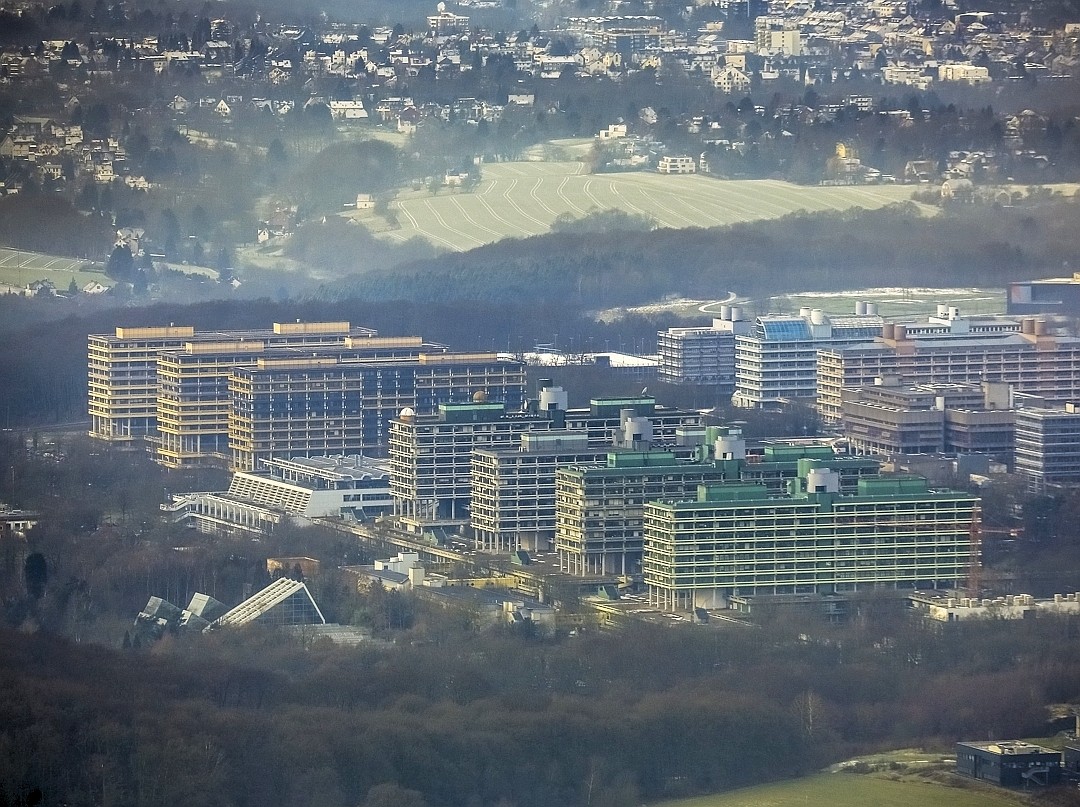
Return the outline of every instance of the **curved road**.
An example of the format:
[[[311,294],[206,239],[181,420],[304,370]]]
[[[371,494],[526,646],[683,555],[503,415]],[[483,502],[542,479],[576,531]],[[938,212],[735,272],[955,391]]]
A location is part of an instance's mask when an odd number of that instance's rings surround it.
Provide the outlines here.
[[[738,299],[738,295],[734,292],[729,292],[726,298],[722,300],[709,302],[698,307],[700,312],[710,314],[715,312],[711,310],[714,306],[729,305],[733,303]]]

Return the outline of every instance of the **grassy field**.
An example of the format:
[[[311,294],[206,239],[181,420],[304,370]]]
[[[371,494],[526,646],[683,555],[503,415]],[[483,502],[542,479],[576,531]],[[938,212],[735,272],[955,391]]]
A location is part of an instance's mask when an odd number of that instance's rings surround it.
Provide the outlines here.
[[[970,782],[971,787],[956,787],[928,782],[908,781],[894,781],[876,776],[844,773],[823,773],[794,781],[748,788],[718,795],[664,802],[653,807],[1011,807],[1030,803],[1019,796],[999,788]]]
[[[1005,291],[1000,289],[963,288],[959,289],[897,288],[874,288],[848,292],[795,294],[752,301],[748,307],[772,311],[798,311],[801,307],[820,308],[830,315],[854,314],[855,302],[861,300],[878,304],[878,314],[887,317],[920,317],[935,313],[938,303],[958,307],[962,315],[1004,314],[1006,306]]]
[[[0,247],[0,286],[21,289],[34,280],[51,280],[57,289],[66,290],[73,276],[80,287],[91,281],[95,281],[109,287],[114,283],[106,277],[100,264],[89,261],[16,250]],[[86,271],[87,266],[95,266],[99,271]]]
[[[597,313],[597,319],[607,322],[616,321],[626,314],[649,316],[667,313],[700,323],[707,317],[718,316],[722,304],[738,305],[749,318],[765,313],[794,313],[804,307],[819,308],[831,316],[853,315],[858,300],[877,304],[879,314],[887,318],[920,318],[935,314],[938,303],[958,307],[962,315],[978,316],[1005,312],[1005,290],[988,288],[871,288],[839,292],[809,292],[756,299],[741,298],[733,293],[727,299],[710,301],[676,298],[638,306],[603,310]]]
[[[472,193],[459,193],[446,189],[434,196],[427,190],[403,192],[393,204],[400,228],[380,235],[402,241],[418,236],[448,250],[463,251],[507,237],[525,237],[548,232],[555,217],[565,213],[578,218],[592,211],[614,209],[655,218],[661,226],[677,228],[707,227],[782,216],[797,211],[841,211],[854,207],[875,208],[910,199],[912,188],[906,186],[806,187],[773,180],[723,181],[696,175],[668,176],[652,173],[588,174],[583,162],[532,162],[486,163],[481,184]]]

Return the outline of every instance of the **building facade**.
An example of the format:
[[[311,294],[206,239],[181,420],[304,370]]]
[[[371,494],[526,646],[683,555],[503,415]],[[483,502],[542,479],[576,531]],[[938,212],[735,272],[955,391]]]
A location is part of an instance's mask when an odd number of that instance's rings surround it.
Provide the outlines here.
[[[384,453],[390,441],[390,421],[404,410],[428,412],[454,400],[467,400],[478,392],[519,407],[523,401],[525,385],[524,364],[495,354],[421,354],[414,360],[343,362],[338,356],[303,358],[260,358],[255,367],[235,368],[228,377],[232,406],[229,418],[229,446],[234,470],[252,470],[261,459],[341,453]]]
[[[1074,485],[1080,483],[1080,406],[1068,402],[1061,408],[1021,408],[1015,412],[1015,472],[1026,480],[1031,490],[1041,493],[1051,486],[1064,485]]]
[[[860,478],[879,474],[878,462],[862,458],[837,457],[828,446],[780,444],[765,446],[760,454],[749,455],[740,429],[710,427],[694,458],[670,449],[663,451],[610,453],[604,463],[558,468],[555,480],[556,512],[555,544],[561,571],[574,575],[637,574],[641,571],[644,506],[650,501],[693,497],[700,485],[736,481],[752,481],[772,493],[782,493],[791,479],[798,479],[800,464],[810,460],[830,461],[837,470],[837,478],[843,492],[854,492]]]
[[[917,477],[889,477],[859,480],[856,494],[841,495],[837,472],[808,460],[799,479],[784,496],[773,495],[762,484],[734,483],[700,487],[696,498],[647,503],[644,512],[643,574],[652,605],[667,610],[726,606],[732,596],[843,593],[869,588],[955,588],[966,578],[971,562],[977,562],[977,544],[971,540],[973,525],[978,525],[979,499],[965,493],[929,489],[925,480]]]
[[[474,449],[472,453],[469,513],[475,541],[478,547],[487,551],[502,552],[520,549],[545,550],[554,544],[556,521],[555,481],[557,468],[580,463],[594,463],[604,459],[610,449],[606,447],[591,447],[585,434],[567,430],[524,432],[516,449]]]
[[[956,772],[965,776],[1007,787],[1046,786],[1060,782],[1062,771],[1062,752],[1021,741],[999,741],[980,743],[958,743],[956,747]]]
[[[234,474],[227,491],[181,494],[161,507],[173,521],[193,527],[201,532],[234,535],[261,535],[271,533],[280,524],[292,521],[307,522],[316,518],[338,518],[350,521],[367,521],[392,509],[388,460],[359,456],[328,456],[304,458],[264,460],[261,471],[241,471]]]
[[[522,434],[564,429],[584,438],[588,448],[609,448],[617,441],[625,445],[646,442],[658,446],[673,446],[682,442],[699,440],[704,432],[700,412],[657,406],[655,399],[646,395],[629,397],[592,399],[588,408],[569,409],[567,392],[542,379],[538,398],[530,400],[524,409],[487,401],[441,406],[436,414],[420,414],[410,409],[391,421],[390,429],[390,452],[395,510],[401,516],[431,520],[463,520],[469,517],[474,449],[509,450],[518,446]]]
[[[116,443],[129,443],[154,434],[157,428],[158,360],[163,352],[201,343],[238,344],[253,345],[252,350],[280,347],[324,347],[344,344],[347,337],[375,336],[376,331],[366,328],[354,328],[347,322],[296,322],[292,323],[275,323],[271,329],[198,332],[191,326],[116,328],[114,334],[92,334],[88,336],[88,410],[91,420],[90,436]]]
[[[1021,324],[1022,332],[967,333],[911,338],[905,326],[889,324],[877,341],[845,347],[820,350],[818,361],[818,409],[823,422],[834,423],[840,420],[844,388],[873,386],[877,378],[895,376],[910,385],[997,382],[1010,385],[1017,392],[1040,396],[1050,403],[1061,403],[1080,398],[1080,338],[1047,334],[1045,323],[1025,319]]]
[[[340,361],[415,361],[421,353],[431,354],[446,352],[444,346],[425,343],[420,337],[345,336],[342,346],[325,346],[315,350],[290,347],[266,347],[264,342],[246,341],[229,343],[211,342],[185,343],[182,349],[162,351],[159,355],[157,365],[158,390],[156,435],[147,438],[159,463],[167,467],[190,467],[229,460],[228,424],[233,402],[229,390],[229,376],[238,368],[258,366],[261,358],[302,360],[311,357],[335,358]]]
[[[879,455],[953,453],[983,453],[1007,462],[1012,456],[1013,434],[1013,415],[1009,386],[1001,384],[927,384],[912,386],[902,385],[897,377],[887,377],[870,386],[842,390],[840,427],[853,453],[859,455]]]
[[[726,398],[731,396],[735,389],[735,335],[748,332],[751,322],[742,319],[741,308],[721,305],[721,315],[709,327],[677,327],[657,332],[658,380],[674,384],[695,384],[716,386],[719,396]]]
[[[855,316],[829,317],[819,309],[803,308],[798,315],[772,314],[757,317],[748,333],[735,335],[735,391],[732,401],[737,406],[756,408],[797,400],[815,400],[817,392],[817,355],[820,348],[862,343],[881,334],[884,322],[871,305],[861,303]]]

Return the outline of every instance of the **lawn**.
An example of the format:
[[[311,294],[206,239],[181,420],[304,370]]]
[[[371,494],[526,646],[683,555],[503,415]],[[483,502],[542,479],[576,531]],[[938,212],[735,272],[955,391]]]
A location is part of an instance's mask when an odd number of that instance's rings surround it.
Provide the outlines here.
[[[434,196],[428,190],[404,191],[393,204],[400,228],[380,235],[402,241],[418,236],[444,248],[459,252],[508,237],[526,237],[548,232],[553,221],[562,214],[580,217],[592,211],[614,209],[654,218],[661,226],[674,228],[707,227],[778,217],[797,211],[842,211],[853,207],[876,208],[911,198],[911,186],[807,187],[774,180],[719,180],[697,175],[668,176],[647,172],[588,174],[584,163],[529,161],[485,164],[481,183],[472,193],[444,189]]]
[[[36,280],[51,280],[57,289],[66,291],[73,275],[77,284],[81,287],[92,280],[110,287],[114,282],[105,276],[101,265],[89,261],[16,250],[0,247],[0,286],[22,288]],[[95,266],[98,271],[86,271],[87,266]]]
[[[1029,803],[1020,796],[991,786],[957,780],[970,787],[951,787],[946,785],[915,781],[893,781],[873,775],[841,773],[825,773],[798,780],[743,789],[719,795],[665,802],[652,807],[970,807],[1013,807]]]

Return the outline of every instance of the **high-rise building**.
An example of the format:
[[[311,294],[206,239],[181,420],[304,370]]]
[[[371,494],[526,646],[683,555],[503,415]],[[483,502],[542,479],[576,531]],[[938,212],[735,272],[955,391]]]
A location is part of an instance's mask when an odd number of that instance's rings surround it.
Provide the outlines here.
[[[1015,471],[1028,482],[1030,488],[1037,492],[1045,491],[1049,486],[1080,484],[1080,406],[1070,402],[1059,408],[1021,408],[1015,412]]]
[[[281,353],[259,359],[254,367],[233,368],[228,381],[232,404],[229,420],[229,443],[234,470],[251,470],[262,459],[344,453],[382,453],[390,441],[390,420],[405,411],[426,413],[478,394],[500,399],[512,407],[523,404],[526,374],[522,363],[485,353],[423,353],[412,359],[389,359],[374,361],[342,361],[339,356],[290,357]]]
[[[90,436],[118,443],[130,443],[154,434],[157,426],[158,362],[160,354],[168,350],[183,350],[187,344],[214,343],[261,345],[263,349],[278,347],[324,347],[344,344],[346,338],[375,336],[376,331],[367,328],[353,327],[347,322],[298,322],[294,323],[275,323],[271,329],[199,332],[191,326],[116,328],[114,334],[92,334],[88,336],[88,410],[91,420]]]
[[[565,430],[585,437],[588,448],[610,447],[617,436],[624,446],[647,442],[659,446],[674,445],[694,429],[703,430],[700,412],[657,406],[655,399],[646,395],[591,399],[589,408],[569,409],[567,392],[543,379],[538,399],[529,401],[525,408],[505,403],[493,395],[466,403],[442,405],[434,415],[409,410],[392,420],[390,428],[390,455],[392,463],[392,488],[398,515],[425,520],[466,520],[470,510],[473,449],[506,450],[517,446],[523,433]]]
[[[881,337],[871,342],[821,350],[818,359],[818,410],[824,422],[835,422],[841,417],[842,389],[872,386],[877,378],[896,376],[908,384],[1000,382],[1011,386],[1016,392],[1040,396],[1050,403],[1063,404],[1068,401],[1080,399],[1080,338],[1050,335],[1044,322],[1026,319],[1020,323],[1021,333],[1010,330],[958,332],[912,337],[905,325],[886,325]]]
[[[1008,385],[985,382],[978,384],[939,383],[904,386],[897,377],[885,377],[872,386],[843,389],[840,426],[852,453],[862,455],[929,454],[944,452],[961,454],[981,453],[1006,461],[1012,457],[1013,433],[1012,395]]]
[[[573,465],[556,470],[556,524],[555,543],[561,570],[574,575],[607,574],[637,574],[640,570],[643,534],[642,521],[645,503],[656,500],[692,497],[699,485],[733,481],[751,481],[774,493],[781,493],[789,481],[798,477],[800,463],[811,459],[833,463],[842,492],[854,492],[860,478],[879,474],[879,463],[864,458],[838,457],[830,446],[780,443],[765,446],[761,451],[748,456],[746,441],[738,428],[709,427],[692,460],[671,450],[610,453],[604,463]]]
[[[611,446],[590,446],[586,433],[558,429],[522,433],[517,448],[474,448],[471,456],[470,521],[476,543],[482,549],[498,552],[520,549],[547,550],[554,542],[556,517],[555,482],[557,468],[579,463],[593,463],[605,458]]]
[[[420,337],[345,336],[342,345],[321,346],[314,350],[282,347],[267,347],[264,341],[252,340],[222,343],[209,341],[187,342],[180,349],[162,351],[158,356],[157,367],[158,390],[156,436],[146,438],[153,447],[155,460],[168,467],[188,467],[229,460],[228,423],[232,405],[228,383],[230,374],[237,368],[257,366],[260,359],[276,357],[290,359],[311,357],[336,358],[341,361],[414,360],[422,353],[433,354],[447,351],[443,346],[424,343]]]
[[[603,464],[613,452],[638,454],[652,443],[651,424],[647,418],[631,417],[624,409],[624,416],[606,444],[598,446],[581,430],[557,430],[522,433],[519,447],[510,449],[473,449],[471,475],[470,522],[478,547],[494,551],[506,551],[520,548],[546,550],[554,545],[556,534],[556,482],[558,469],[584,464]],[[689,460],[697,454],[705,437],[705,430],[697,426],[677,430],[675,443],[663,450],[681,460]]]
[[[930,489],[920,477],[887,477],[859,480],[856,494],[841,494],[837,472],[807,459],[787,495],[778,495],[761,485],[742,483],[699,486],[696,498],[650,502],[644,508],[643,574],[652,604],[666,610],[688,610],[695,607],[725,607],[732,596],[841,593],[871,588],[957,588],[978,558],[978,544],[971,539],[979,518],[979,499],[967,493]]]
[[[658,379],[667,383],[713,385],[721,397],[730,397],[735,389],[735,335],[749,332],[751,321],[742,319],[741,308],[723,305],[718,318],[709,327],[674,327],[657,333]]]
[[[819,309],[802,308],[799,314],[770,314],[757,317],[749,331],[735,336],[735,393],[731,401],[738,406],[754,408],[796,400],[814,400],[817,393],[817,352],[822,348],[865,342],[881,334],[884,323],[873,305],[859,302],[855,316],[829,316]]]

